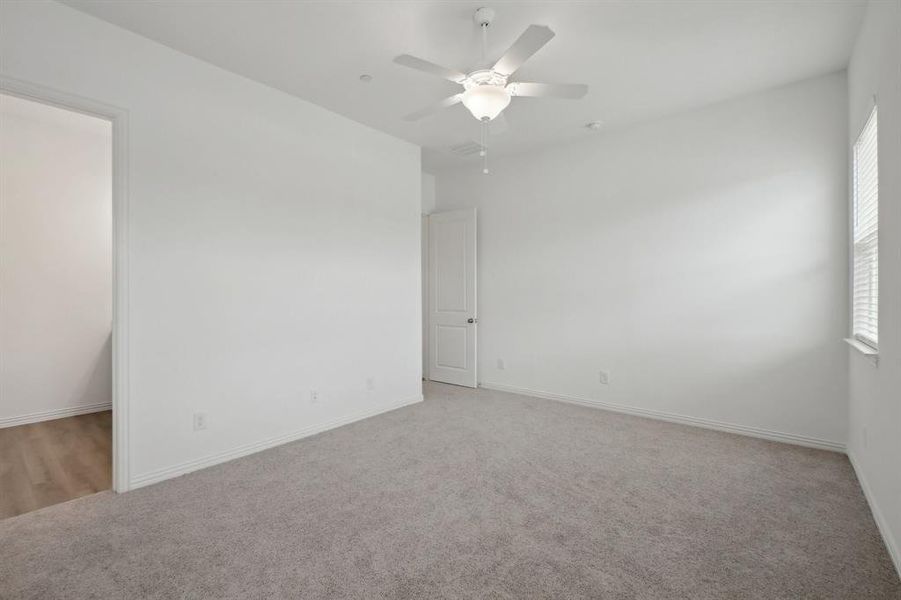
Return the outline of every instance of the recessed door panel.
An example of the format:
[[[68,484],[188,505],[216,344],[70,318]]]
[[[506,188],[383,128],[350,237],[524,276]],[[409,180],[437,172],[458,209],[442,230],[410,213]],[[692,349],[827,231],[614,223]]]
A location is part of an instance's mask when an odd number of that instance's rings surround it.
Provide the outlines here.
[[[437,352],[436,365],[442,368],[449,368],[465,370],[467,366],[466,361],[467,337],[467,327],[443,325],[436,326],[436,348]]]
[[[463,221],[450,221],[436,228],[437,239],[435,245],[436,250],[439,254],[436,259],[437,310],[443,312],[464,312],[468,309],[467,300],[466,263],[467,258],[466,245],[466,235],[467,223]]]

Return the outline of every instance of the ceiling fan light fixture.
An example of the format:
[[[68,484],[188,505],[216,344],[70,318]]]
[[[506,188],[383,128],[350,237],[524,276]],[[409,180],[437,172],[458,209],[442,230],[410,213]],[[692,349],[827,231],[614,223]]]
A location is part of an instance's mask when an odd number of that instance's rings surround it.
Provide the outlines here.
[[[510,103],[512,94],[503,87],[495,85],[476,85],[466,90],[462,96],[462,102],[475,118],[481,121],[495,119]]]
[[[463,104],[476,119],[480,121],[481,140],[477,147],[483,163],[483,173],[488,174],[488,151],[489,123],[501,114],[510,103],[513,96],[521,97],[577,99],[586,96],[589,86],[582,84],[551,84],[536,82],[508,81],[522,65],[552,39],[555,34],[549,27],[541,25],[530,25],[494,65],[490,66],[487,56],[487,32],[495,17],[494,11],[486,6],[476,10],[473,18],[481,30],[481,69],[469,73],[445,67],[417,57],[405,54],[395,57],[394,63],[430,74],[463,86],[464,91],[444,99],[433,105],[405,116],[404,120],[412,122],[459,103]]]

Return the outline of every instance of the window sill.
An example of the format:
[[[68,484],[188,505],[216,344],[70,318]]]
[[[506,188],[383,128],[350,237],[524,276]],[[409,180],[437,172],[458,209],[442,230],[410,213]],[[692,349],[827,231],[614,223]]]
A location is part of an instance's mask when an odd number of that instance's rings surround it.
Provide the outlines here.
[[[875,364],[878,364],[878,356],[879,358],[878,350],[871,347],[858,340],[851,338],[845,338],[845,342],[850,346],[870,360]]]

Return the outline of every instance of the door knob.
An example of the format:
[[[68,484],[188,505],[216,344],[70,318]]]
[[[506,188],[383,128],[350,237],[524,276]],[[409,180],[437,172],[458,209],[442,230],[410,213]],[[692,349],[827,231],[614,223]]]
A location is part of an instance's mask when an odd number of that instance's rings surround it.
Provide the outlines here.
[[[467,321],[467,323],[474,324],[472,323],[477,323],[477,319],[471,318],[470,317]]]

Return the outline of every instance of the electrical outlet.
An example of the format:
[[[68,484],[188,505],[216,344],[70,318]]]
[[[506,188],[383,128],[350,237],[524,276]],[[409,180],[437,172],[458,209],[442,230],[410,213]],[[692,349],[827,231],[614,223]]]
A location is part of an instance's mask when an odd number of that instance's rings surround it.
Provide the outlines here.
[[[373,377],[368,377],[366,381],[366,386],[368,391],[374,391],[375,389],[375,378]]]
[[[195,412],[193,416],[193,427],[194,431],[204,430],[207,429],[208,421],[207,413],[203,412]]]
[[[319,395],[318,391],[314,390],[310,390],[310,399],[311,403],[317,403],[319,399]]]
[[[605,371],[599,371],[599,383],[605,385],[609,384],[610,379],[610,375],[609,372]]]
[[[505,370],[505,363],[504,359],[498,357],[497,362],[497,369],[500,370]]]

